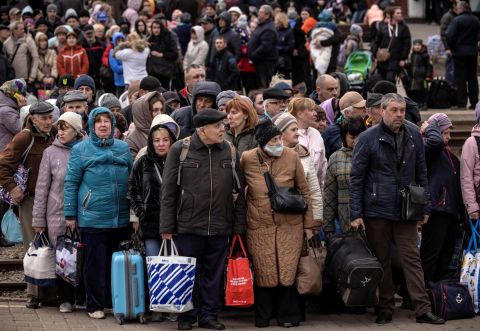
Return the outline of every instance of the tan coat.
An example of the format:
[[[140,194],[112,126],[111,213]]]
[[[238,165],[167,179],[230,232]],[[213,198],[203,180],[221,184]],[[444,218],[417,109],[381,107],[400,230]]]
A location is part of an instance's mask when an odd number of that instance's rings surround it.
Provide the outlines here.
[[[294,282],[303,242],[303,229],[314,227],[310,193],[301,162],[297,153],[293,149],[285,148],[280,158],[274,158],[267,156],[260,147],[244,152],[241,158],[241,162],[244,172],[247,189],[247,240],[249,251],[252,255],[254,267],[256,285],[262,287],[291,286]],[[309,208],[306,213],[297,215],[276,213],[271,210],[267,187],[263,175],[267,169],[267,165],[261,165],[257,155],[257,149],[268,166],[278,187],[297,187],[307,199]]]
[[[12,67],[15,69],[15,78],[23,78],[26,80],[35,78],[37,74],[37,69],[39,65],[39,57],[35,41],[26,33],[25,37],[17,39],[11,36],[5,41],[3,48],[5,53],[10,62],[12,60]],[[17,44],[20,45],[16,54],[15,53],[15,49],[17,48]],[[13,58],[14,53],[15,57]]]

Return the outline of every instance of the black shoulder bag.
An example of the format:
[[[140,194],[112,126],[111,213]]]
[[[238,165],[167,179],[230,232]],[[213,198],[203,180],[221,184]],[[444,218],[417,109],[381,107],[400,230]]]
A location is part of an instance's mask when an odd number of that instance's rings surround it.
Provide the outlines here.
[[[388,158],[398,186],[401,196],[401,221],[419,221],[423,220],[424,216],[424,209],[426,202],[425,188],[419,185],[409,184],[411,185],[402,186],[400,180],[400,168],[403,161],[404,156],[402,152],[402,156],[400,162],[400,166],[395,165],[394,160],[397,157],[386,157]]]
[[[277,187],[277,186],[273,178],[267,170],[264,174],[265,181],[268,189],[268,194],[270,199],[271,207],[273,210],[279,213],[294,214],[302,214],[306,212],[308,208],[307,202],[301,192],[295,187]],[[263,159],[257,151],[257,155],[259,159],[261,165],[265,164]]]

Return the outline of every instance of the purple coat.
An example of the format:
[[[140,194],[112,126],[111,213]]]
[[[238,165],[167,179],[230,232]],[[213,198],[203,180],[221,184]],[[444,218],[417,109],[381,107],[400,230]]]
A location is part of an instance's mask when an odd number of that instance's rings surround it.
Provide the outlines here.
[[[10,143],[15,135],[21,131],[21,127],[19,111],[17,103],[12,99],[0,91],[0,152],[3,151],[6,145]]]
[[[64,214],[64,183],[68,162],[70,158],[71,148],[64,145],[56,138],[52,145],[45,150],[41,161],[38,178],[35,191],[35,197],[32,216],[32,227],[48,227],[48,236],[51,243],[55,247],[57,237],[64,234],[66,230],[66,226]]]

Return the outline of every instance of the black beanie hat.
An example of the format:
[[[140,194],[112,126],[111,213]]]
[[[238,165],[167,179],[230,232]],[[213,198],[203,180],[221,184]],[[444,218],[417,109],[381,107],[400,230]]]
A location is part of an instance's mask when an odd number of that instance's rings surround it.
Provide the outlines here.
[[[150,91],[155,91],[159,90],[162,86],[160,82],[156,77],[150,76],[146,76],[141,80],[139,88],[145,91],[152,92]]]
[[[373,92],[375,93],[379,93],[383,95],[390,93],[397,93],[397,89],[395,84],[389,81],[383,80],[381,80],[377,82],[373,88]]]
[[[281,131],[275,125],[271,120],[267,118],[268,119],[261,120],[256,126],[254,130],[255,139],[256,139],[260,147],[262,148],[273,138],[279,135],[281,135]]]

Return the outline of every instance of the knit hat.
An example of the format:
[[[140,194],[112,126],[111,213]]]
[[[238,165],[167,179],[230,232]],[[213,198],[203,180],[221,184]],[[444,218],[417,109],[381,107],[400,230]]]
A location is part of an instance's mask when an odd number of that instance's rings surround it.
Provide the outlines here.
[[[29,16],[33,16],[33,10],[31,6],[27,6],[23,8],[22,13],[21,11],[22,16],[28,15]]]
[[[92,77],[88,75],[81,75],[75,80],[74,89],[78,89],[82,86],[86,86],[90,87],[93,91],[94,95],[96,91],[96,86],[94,81]]]
[[[54,125],[57,126],[59,121],[63,121],[65,122],[74,129],[78,133],[82,133],[82,116],[74,112],[65,112],[59,117],[57,121]]]
[[[430,116],[430,117],[427,121],[429,124],[434,123],[436,123],[442,133],[449,128],[453,126],[451,121],[448,116],[444,113],[437,113]]]
[[[48,27],[48,22],[46,18],[42,17],[41,17],[36,21],[35,26],[35,28],[37,28],[41,25],[47,25]]]
[[[350,34],[357,36],[358,36],[363,32],[363,28],[359,25],[357,24],[352,24],[350,28]]]
[[[233,13],[234,12],[238,14],[239,16],[243,14],[242,13],[241,9],[237,6],[233,6],[229,8],[228,11],[229,13]]]
[[[78,19],[78,17],[77,12],[72,8],[70,8],[66,10],[64,18],[66,22],[69,18],[73,17],[77,19]]]
[[[480,101],[476,104],[475,109],[475,111],[477,124],[480,124]]]
[[[412,44],[415,44],[413,45],[418,44],[423,45],[423,40],[421,39],[416,39],[414,40],[413,40]]]
[[[121,105],[119,100],[114,94],[110,93],[105,93],[99,98],[98,102],[99,106],[109,108],[111,111],[112,109],[113,108],[121,108]]]
[[[58,26],[54,31],[54,35],[57,36],[59,34],[66,34],[70,31],[64,26]]]
[[[159,90],[162,86],[160,82],[156,77],[150,76],[146,76],[141,80],[139,88],[145,91],[154,91]]]
[[[383,95],[390,93],[397,93],[397,89],[395,84],[389,81],[383,80],[379,80],[375,85],[372,92],[377,93],[379,93]]]
[[[54,11],[58,11],[57,7],[56,5],[52,3],[53,4],[49,4],[47,7],[47,12]]]
[[[84,9],[83,9],[78,12],[78,16],[79,18],[82,17],[90,17],[90,14],[88,10]]]
[[[293,123],[297,123],[297,119],[294,116],[287,112],[282,112],[273,117],[272,120],[279,130],[282,132],[291,124]]]
[[[257,141],[260,147],[262,148],[273,138],[279,135],[281,135],[281,132],[269,118],[268,118],[261,120],[255,127],[254,132],[255,138]]]
[[[25,26],[33,25],[33,26],[35,25],[35,21],[34,19],[30,17],[27,17],[23,19],[23,22]]]
[[[216,98],[217,107],[220,108],[221,106],[225,106],[227,102],[233,99],[238,95],[235,91],[231,90],[226,90],[219,93]]]

